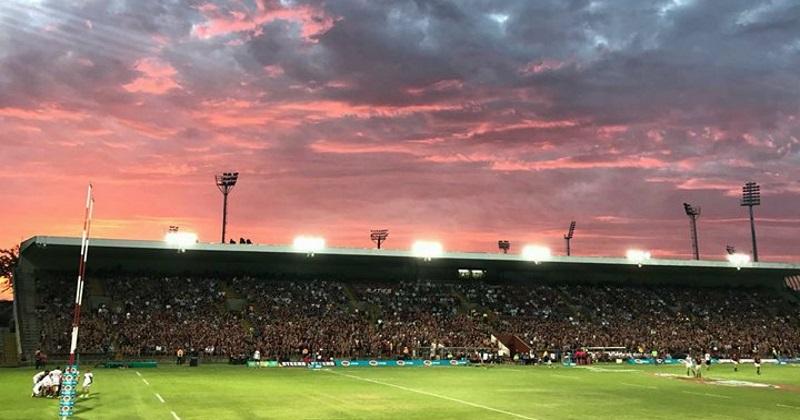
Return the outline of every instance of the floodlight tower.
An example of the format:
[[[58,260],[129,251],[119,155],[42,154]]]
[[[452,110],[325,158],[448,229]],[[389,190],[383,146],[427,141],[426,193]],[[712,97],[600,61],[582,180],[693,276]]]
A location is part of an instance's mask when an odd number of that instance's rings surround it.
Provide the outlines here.
[[[389,234],[389,229],[380,229],[376,230],[370,230],[370,239],[377,244],[377,249],[381,250],[381,244],[388,238]]]
[[[734,246],[732,245],[727,245],[726,247],[726,251],[728,255],[732,255],[736,253],[736,250]]]
[[[695,207],[688,203],[683,203],[684,209],[686,214],[689,218],[690,222],[690,234],[692,242],[692,247],[695,261],[700,259],[699,250],[697,228],[697,220],[701,213],[701,207]]]
[[[750,226],[751,228],[752,246],[753,262],[759,262],[758,255],[754,219],[753,207],[761,204],[760,195],[760,187],[757,183],[750,181],[752,182],[746,182],[742,189],[742,197],[740,205],[749,207]]]
[[[239,173],[237,172],[227,172],[215,175],[216,184],[223,195],[223,209],[222,232],[222,236],[221,243],[225,244],[227,217],[227,210],[228,194],[233,189],[237,182]]]
[[[570,243],[571,240],[574,236],[574,231],[576,226],[576,222],[572,220],[569,226],[568,232],[564,237],[564,238],[566,242],[566,254],[567,256],[571,256],[571,252]]]
[[[498,248],[505,254],[507,254],[509,250],[511,245],[509,241],[507,240],[499,240],[498,243]]]

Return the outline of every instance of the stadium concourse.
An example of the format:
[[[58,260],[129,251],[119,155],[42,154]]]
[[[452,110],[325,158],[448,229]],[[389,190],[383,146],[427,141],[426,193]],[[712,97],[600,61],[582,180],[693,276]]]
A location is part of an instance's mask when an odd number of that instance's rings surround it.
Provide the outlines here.
[[[617,259],[558,257],[538,265],[512,255],[446,254],[427,262],[401,251],[332,249],[308,255],[276,246],[200,244],[181,250],[159,242],[95,240],[91,246],[79,348],[81,356],[105,359],[171,356],[179,349],[212,359],[243,360],[259,350],[262,360],[397,359],[436,358],[475,359],[484,353],[535,360],[545,353],[567,354],[590,348],[615,348],[613,358],[658,353],[660,357],[710,354],[719,358],[762,356],[775,358],[800,357],[800,296],[785,285],[785,279],[800,272],[798,265],[757,263],[738,270],[724,262],[648,261],[644,266]],[[36,237],[23,243],[17,277],[17,304],[21,350],[28,361],[37,349],[55,357],[68,351],[77,243],[73,238]],[[597,359],[613,354],[598,352]]]

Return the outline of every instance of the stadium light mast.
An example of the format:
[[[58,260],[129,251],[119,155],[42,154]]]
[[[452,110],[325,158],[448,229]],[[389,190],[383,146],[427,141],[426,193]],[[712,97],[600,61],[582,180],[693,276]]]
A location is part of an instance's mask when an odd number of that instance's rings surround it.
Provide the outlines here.
[[[701,213],[701,207],[695,207],[688,203],[683,203],[684,209],[686,214],[689,218],[690,222],[690,233],[692,244],[692,248],[695,261],[700,259],[698,239],[697,226],[697,220]]]
[[[752,246],[753,262],[758,262],[759,260],[758,255],[754,219],[753,207],[761,204],[760,193],[760,187],[757,183],[750,181],[751,182],[746,182],[742,189],[742,197],[740,205],[749,207],[750,226],[751,228]]]
[[[499,240],[498,243],[498,248],[505,254],[507,254],[511,246],[510,241],[506,240]]]
[[[574,231],[576,226],[576,222],[572,220],[569,226],[568,232],[564,237],[564,238],[566,242],[566,254],[567,256],[571,256],[571,252],[570,243],[571,240],[574,236]]]
[[[377,244],[377,249],[380,250],[382,242],[383,242],[388,238],[389,234],[389,229],[378,229],[376,230],[370,230],[370,239]]]
[[[222,236],[221,243],[224,244],[226,236],[227,210],[228,195],[237,183],[239,172],[226,172],[224,173],[215,175],[215,179],[217,187],[223,195],[223,208],[222,231]]]

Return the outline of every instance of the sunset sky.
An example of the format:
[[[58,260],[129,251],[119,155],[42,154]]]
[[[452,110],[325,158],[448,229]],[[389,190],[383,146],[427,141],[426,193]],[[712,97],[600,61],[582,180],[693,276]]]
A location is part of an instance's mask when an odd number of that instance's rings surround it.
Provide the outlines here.
[[[548,244],[559,254],[570,219],[578,222],[572,250],[579,255],[622,255],[629,246],[651,249],[656,257],[690,258],[689,226],[681,204],[685,201],[703,207],[699,225],[702,257],[721,260],[728,243],[750,253],[749,222],[738,202],[742,183],[751,179],[762,184],[763,205],[756,208],[760,255],[764,261],[800,261],[800,7],[796,0],[534,1],[424,0],[300,1],[3,0],[0,4],[0,158],[4,198],[0,215],[0,248],[35,235],[80,235],[86,184],[94,183],[96,202],[95,236],[159,240],[170,224],[198,232],[202,241],[219,241],[222,200],[213,180],[216,172],[239,170],[240,182],[230,196],[229,234],[262,243],[288,243],[299,233],[323,235],[331,246],[370,247],[369,228],[389,228],[388,248],[406,248],[418,238],[441,240],[447,250],[496,252],[498,239],[509,239],[515,252],[525,243]]]

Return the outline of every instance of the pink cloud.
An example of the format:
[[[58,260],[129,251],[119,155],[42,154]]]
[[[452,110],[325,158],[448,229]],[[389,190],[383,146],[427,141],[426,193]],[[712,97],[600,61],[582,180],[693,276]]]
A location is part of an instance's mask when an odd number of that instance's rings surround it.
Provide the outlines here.
[[[268,77],[273,78],[279,77],[283,75],[284,75],[284,69],[279,65],[266,65],[268,66],[264,66],[264,72]]]
[[[683,190],[711,190],[724,191],[729,196],[735,196],[739,194],[741,188],[741,184],[733,181],[716,178],[690,178],[686,179],[682,178],[664,177],[649,177],[645,179],[648,182],[673,184],[676,189]]]
[[[416,88],[410,88],[405,91],[412,96],[418,96],[422,95],[426,93],[436,92],[455,91],[463,89],[463,83],[461,80],[453,79],[449,79],[447,80],[441,80],[432,84],[428,86]]]
[[[137,61],[134,68],[140,73],[139,77],[131,82],[122,87],[129,92],[140,92],[158,95],[163,94],[173,89],[180,89],[181,87],[175,80],[177,72],[170,64],[154,57],[148,57]]]
[[[583,161],[568,157],[542,161],[525,161],[509,160],[493,162],[491,168],[497,171],[532,171],[551,170],[574,169],[596,169],[600,168],[611,169],[633,168],[640,169],[657,169],[667,167],[667,163],[654,158],[644,157],[634,157],[603,161]]]
[[[4,108],[0,108],[0,117],[5,117],[17,119],[43,122],[64,121],[80,121],[85,119],[89,116],[82,112],[68,110],[60,107],[54,104],[45,104],[39,108],[31,110],[32,109],[12,108],[8,107]]]
[[[249,10],[245,11],[236,10],[224,12],[219,10],[216,6],[208,4],[198,7],[206,18],[206,22],[194,26],[192,31],[193,35],[199,38],[206,39],[233,33],[245,32],[258,33],[261,26],[277,20],[281,20],[300,23],[301,29],[301,35],[307,40],[312,41],[314,36],[327,30],[334,25],[334,19],[328,16],[323,12],[307,5],[288,7],[280,5],[270,8],[261,2],[257,2],[257,10],[253,11]]]
[[[319,153],[346,154],[381,153],[417,154],[412,148],[399,144],[360,144],[322,140],[315,142],[311,145],[311,149]]]
[[[537,74],[558,70],[565,66],[566,62],[554,59],[547,58],[539,61],[529,63],[520,70],[521,73],[526,75]]]

